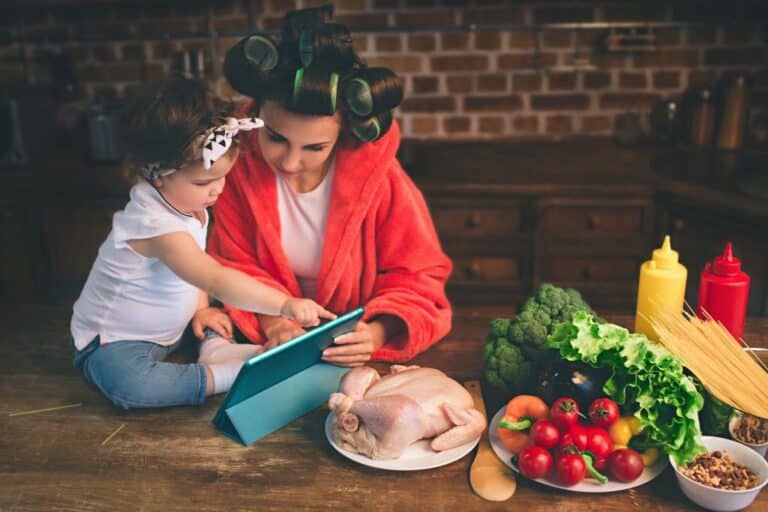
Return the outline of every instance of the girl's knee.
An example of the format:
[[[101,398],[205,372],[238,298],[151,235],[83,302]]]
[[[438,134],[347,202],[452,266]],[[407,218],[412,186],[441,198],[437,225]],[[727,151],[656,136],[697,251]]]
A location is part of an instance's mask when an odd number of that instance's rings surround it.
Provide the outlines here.
[[[116,405],[125,409],[148,407],[153,403],[153,396],[158,388],[155,377],[157,363],[148,356],[136,356],[127,358],[117,357],[109,351],[100,349],[95,352],[83,365],[83,370],[87,380],[93,384],[110,400]]]

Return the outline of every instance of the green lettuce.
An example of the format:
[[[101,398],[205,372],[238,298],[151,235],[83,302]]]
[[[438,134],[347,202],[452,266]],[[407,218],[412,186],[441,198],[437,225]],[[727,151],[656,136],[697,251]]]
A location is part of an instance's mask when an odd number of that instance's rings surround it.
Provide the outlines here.
[[[698,414],[703,405],[703,399],[691,378],[684,374],[682,361],[672,354],[663,346],[649,340],[642,334],[635,334],[618,325],[598,322],[586,311],[575,312],[572,322],[560,324],[548,339],[548,346],[559,350],[562,358],[571,361],[581,361],[596,367],[607,367],[612,373],[602,390],[621,406],[630,406],[641,422],[648,443],[660,447],[672,456],[678,465],[685,464],[704,451]]]

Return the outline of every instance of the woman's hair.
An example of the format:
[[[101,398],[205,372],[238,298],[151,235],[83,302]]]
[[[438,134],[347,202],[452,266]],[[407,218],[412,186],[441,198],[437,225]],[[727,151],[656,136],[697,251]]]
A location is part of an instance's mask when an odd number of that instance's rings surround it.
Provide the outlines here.
[[[179,168],[184,164],[201,158],[202,149],[197,142],[202,142],[201,136],[212,127],[223,124],[229,116],[233,115],[234,106],[213,96],[201,81],[178,77],[174,77],[165,80],[148,84],[141,88],[126,108],[124,124],[124,142],[126,151],[131,162],[139,166],[151,163],[157,163],[163,168]]]
[[[330,4],[321,7],[292,11],[286,14],[279,43],[264,33],[254,34],[243,39],[229,50],[225,58],[224,72],[231,86],[240,93],[254,98],[257,110],[266,101],[275,101],[291,112],[309,115],[331,115],[340,111],[346,132],[362,141],[373,141],[386,133],[392,122],[392,110],[400,104],[403,98],[403,80],[387,68],[369,68],[355,52],[349,30],[344,25],[331,22],[333,9]]]

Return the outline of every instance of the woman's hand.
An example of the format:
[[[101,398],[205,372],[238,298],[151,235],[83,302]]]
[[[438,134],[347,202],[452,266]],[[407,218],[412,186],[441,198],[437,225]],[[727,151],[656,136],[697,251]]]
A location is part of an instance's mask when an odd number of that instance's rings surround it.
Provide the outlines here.
[[[233,337],[232,324],[230,317],[221,309],[214,307],[205,307],[196,311],[192,319],[192,327],[194,335],[200,339],[203,339],[205,328],[210,328],[223,337],[229,339]]]
[[[335,338],[334,345],[324,350],[322,360],[336,365],[352,367],[362,365],[371,359],[371,354],[386,343],[386,333],[384,327],[380,322],[375,321],[370,323],[358,322],[354,331]]]
[[[304,329],[299,326],[296,322],[279,317],[272,317],[259,315],[259,318],[264,334],[267,339],[264,345],[265,350],[271,349],[288,341],[306,332]]]

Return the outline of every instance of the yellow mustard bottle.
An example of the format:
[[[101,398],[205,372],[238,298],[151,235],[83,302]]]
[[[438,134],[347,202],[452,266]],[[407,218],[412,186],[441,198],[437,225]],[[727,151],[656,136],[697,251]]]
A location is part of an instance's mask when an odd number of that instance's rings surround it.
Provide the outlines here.
[[[687,268],[678,262],[679,256],[677,251],[672,250],[669,234],[664,239],[662,247],[654,250],[651,259],[643,263],[640,268],[635,325],[635,332],[644,334],[651,340],[658,341],[658,336],[649,321],[657,312],[665,310],[682,311],[684,303],[687,274]]]

